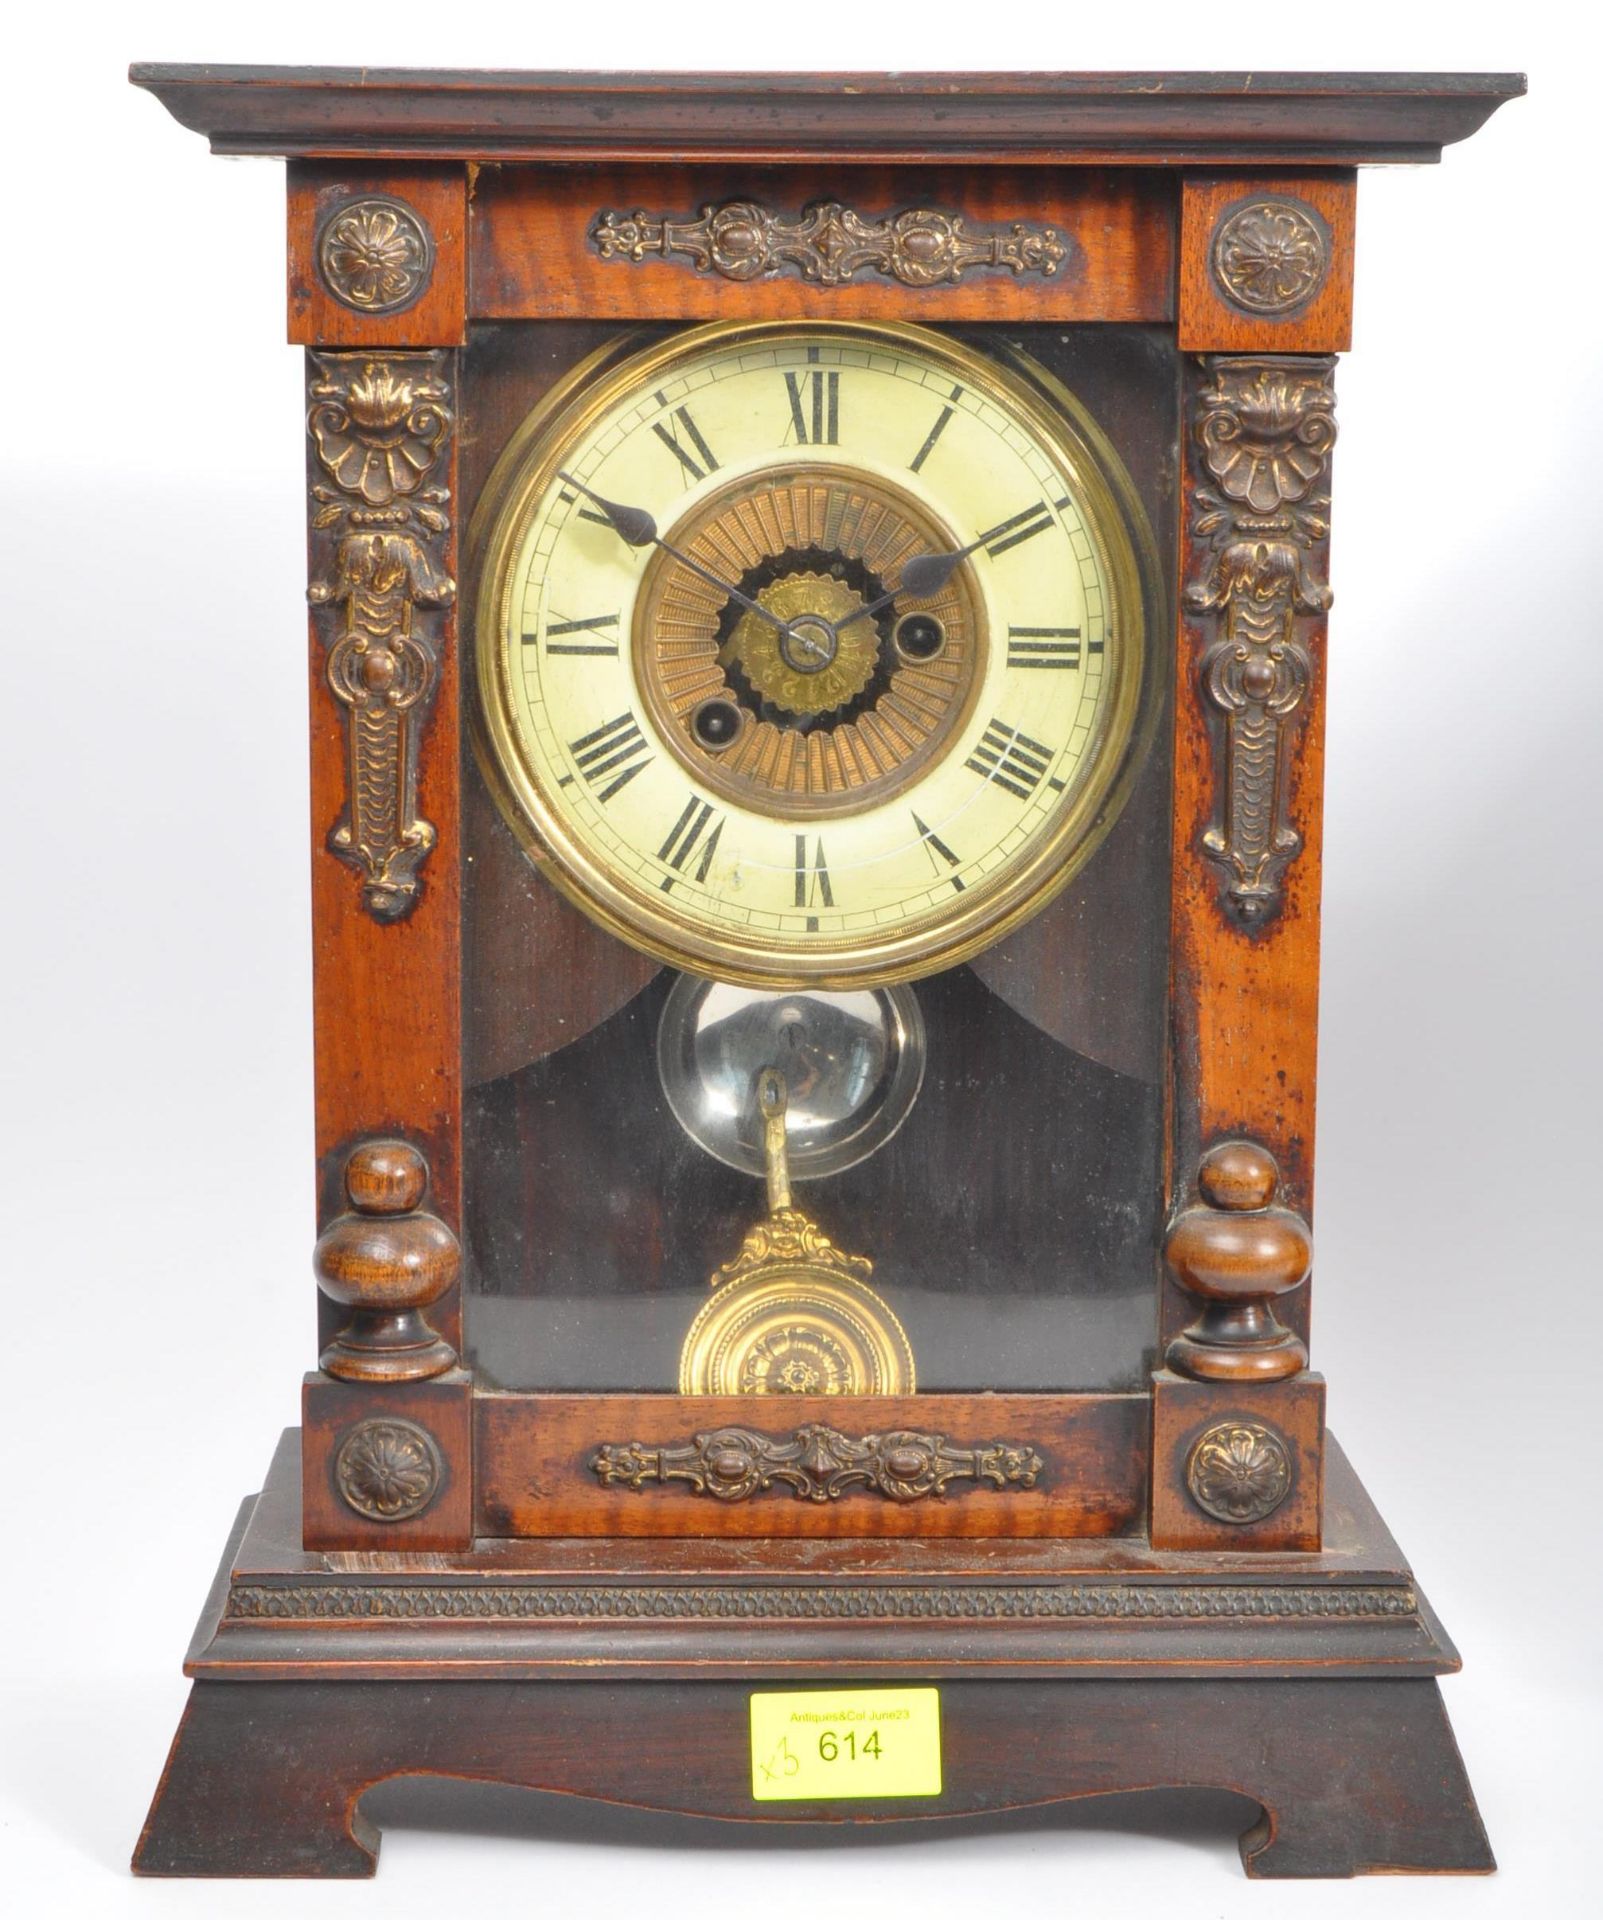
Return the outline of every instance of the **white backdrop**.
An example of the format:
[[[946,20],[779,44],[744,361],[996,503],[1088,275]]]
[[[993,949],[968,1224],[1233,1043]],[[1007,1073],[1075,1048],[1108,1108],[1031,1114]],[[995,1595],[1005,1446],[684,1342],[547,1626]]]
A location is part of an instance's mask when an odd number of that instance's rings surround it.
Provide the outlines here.
[[[1345,4],[1331,9],[898,5],[836,0],[768,13],[734,0],[553,9],[284,0],[262,11],[139,0],[130,5],[39,8],[8,26],[5,348],[4,903],[6,1307],[0,1880],[27,1916],[328,1914],[371,1897],[336,1887],[131,1882],[124,1867],[183,1700],[179,1660],[238,1499],[255,1487],[314,1353],[300,357],[283,344],[282,173],[276,162],[221,163],[122,78],[129,58],[591,67],[1528,68],[1533,90],[1437,168],[1366,173],[1361,190],[1356,344],[1338,379],[1316,1340],[1334,1423],[1468,1660],[1444,1690],[1504,1872],[1497,1880],[1248,1888],[1235,1862],[1233,1808],[1208,1805],[1179,1828],[1126,1805],[916,1841],[761,1852],[491,1802],[490,1835],[391,1827],[380,1864],[385,1912],[398,1917],[511,1899],[588,1916],[761,1911],[775,1920],[913,1905],[937,1920],[1007,1901],[1082,1912],[1563,1914],[1575,1911],[1596,1779],[1597,1434],[1586,1383],[1596,1274],[1599,869],[1598,250],[1591,189],[1597,41],[1567,6]]]

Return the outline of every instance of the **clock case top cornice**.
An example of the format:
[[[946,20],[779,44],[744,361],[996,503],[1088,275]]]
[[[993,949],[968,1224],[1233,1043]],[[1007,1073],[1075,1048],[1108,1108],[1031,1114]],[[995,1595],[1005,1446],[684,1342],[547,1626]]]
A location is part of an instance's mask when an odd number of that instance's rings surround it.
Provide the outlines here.
[[[135,63],[129,75],[219,153],[337,159],[575,162],[589,159],[787,163],[964,161],[970,163],[1280,166],[1436,161],[1443,147],[1472,135],[1498,106],[1526,91],[1519,74],[1115,73],[1053,74],[632,74]]]

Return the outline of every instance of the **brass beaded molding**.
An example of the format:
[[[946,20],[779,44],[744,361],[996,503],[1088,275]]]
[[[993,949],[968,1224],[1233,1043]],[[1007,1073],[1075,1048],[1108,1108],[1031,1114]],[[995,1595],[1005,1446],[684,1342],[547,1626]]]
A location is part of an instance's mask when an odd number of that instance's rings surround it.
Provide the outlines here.
[[[231,1590],[225,1611],[229,1620],[630,1620],[1086,1620],[1119,1619],[1234,1620],[1246,1618],[1298,1620],[1411,1618],[1418,1615],[1417,1595],[1409,1586],[1108,1584],[1071,1586],[1058,1584],[741,1586],[725,1585],[413,1584],[405,1585],[237,1585]]]

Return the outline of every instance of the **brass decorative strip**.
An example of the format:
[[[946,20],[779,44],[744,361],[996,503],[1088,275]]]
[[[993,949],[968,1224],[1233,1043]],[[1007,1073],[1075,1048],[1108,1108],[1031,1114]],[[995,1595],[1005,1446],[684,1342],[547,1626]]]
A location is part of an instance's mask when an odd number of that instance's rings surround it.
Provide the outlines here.
[[[1194,452],[1205,481],[1194,490],[1192,533],[1201,554],[1198,572],[1185,591],[1185,605],[1205,634],[1200,675],[1204,696],[1221,718],[1217,739],[1215,808],[1201,845],[1223,872],[1226,900],[1248,922],[1262,922],[1279,903],[1284,872],[1302,844],[1288,813],[1296,719],[1312,684],[1313,662],[1298,620],[1327,612],[1332,596],[1322,578],[1329,530],[1328,471],[1335,438],[1332,356],[1208,357],[1194,421]]]
[[[472,1620],[505,1621],[584,1620],[1174,1620],[1185,1621],[1387,1619],[1416,1617],[1419,1603],[1411,1586],[1124,1584],[1092,1585],[1035,1584],[695,1586],[483,1584],[273,1586],[241,1583],[230,1589],[226,1618],[256,1621]]]
[[[363,874],[365,904],[377,919],[394,920],[408,911],[419,895],[418,869],[435,843],[435,827],[416,813],[418,735],[439,679],[439,641],[426,616],[452,605],[456,588],[447,570],[450,490],[442,483],[454,424],[446,354],[434,352],[383,354],[314,352],[309,355],[308,428],[311,443],[310,520],[315,561],[323,563],[307,590],[312,606],[329,609],[327,683],[346,714],[348,766],[346,810],[329,835],[329,848]]]
[[[1034,1448],[994,1443],[954,1448],[943,1435],[900,1431],[854,1438],[822,1424],[807,1424],[783,1439],[732,1426],[697,1434],[690,1443],[676,1447],[649,1447],[637,1442],[603,1444],[589,1464],[604,1485],[639,1492],[651,1484],[683,1483],[689,1490],[725,1502],[741,1501],[779,1486],[788,1486],[797,1498],[830,1503],[853,1491],[876,1493],[899,1503],[945,1494],[952,1481],[967,1480],[997,1488],[1034,1487],[1045,1465]]]
[[[961,216],[929,208],[913,209],[875,220],[834,200],[810,204],[794,219],[750,200],[703,206],[698,218],[606,210],[598,215],[588,237],[601,258],[639,263],[649,255],[686,257],[700,271],[743,283],[791,272],[815,286],[844,286],[861,273],[879,273],[915,290],[958,281],[973,268],[1055,276],[1069,255],[1072,243],[1053,226],[1022,222],[970,232]]]

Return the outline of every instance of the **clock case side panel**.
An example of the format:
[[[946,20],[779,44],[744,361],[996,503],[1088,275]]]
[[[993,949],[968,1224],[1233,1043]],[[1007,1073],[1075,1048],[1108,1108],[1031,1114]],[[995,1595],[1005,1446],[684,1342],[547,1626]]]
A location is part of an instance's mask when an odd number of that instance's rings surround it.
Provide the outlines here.
[[[1323,1379],[1308,1370],[1318,1006],[1326,642],[1336,355],[1349,345],[1357,187],[1351,171],[1302,170],[1273,174],[1193,174],[1182,180],[1178,332],[1184,357],[1175,720],[1171,1219],[1161,1313],[1166,1362],[1155,1374],[1150,1536],[1156,1546],[1310,1550],[1319,1547],[1325,1436]]]
[[[306,351],[310,763],[320,1368],[303,1383],[303,1510],[306,1547],[440,1551],[469,1545],[472,1525],[471,1376],[456,1363],[463,1339],[460,1275],[462,1070],[458,574],[460,413],[457,345],[465,326],[466,169],[350,166],[290,166],[287,183],[289,336]]]

